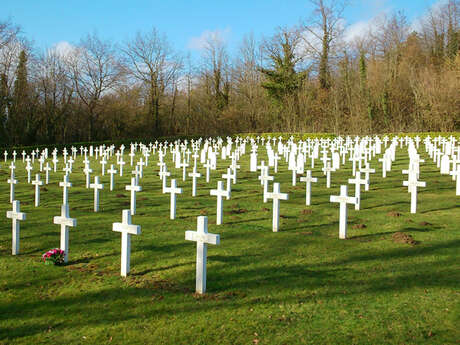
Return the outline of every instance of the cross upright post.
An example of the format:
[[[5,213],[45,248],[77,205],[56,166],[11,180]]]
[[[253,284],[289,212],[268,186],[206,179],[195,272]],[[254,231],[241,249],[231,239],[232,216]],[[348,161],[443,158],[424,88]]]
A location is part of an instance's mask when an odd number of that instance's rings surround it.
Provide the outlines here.
[[[40,203],[40,186],[44,185],[43,184],[43,181],[40,180],[40,174],[36,174],[36,178],[32,183],[35,187],[35,207],[38,207]]]
[[[10,185],[10,203],[13,203],[15,195],[15,186],[18,182],[15,178],[15,174],[13,169],[11,172],[11,177],[7,181]]]
[[[197,242],[197,249],[196,272],[196,292],[203,295],[206,291],[206,274],[207,248],[207,244],[220,245],[220,236],[215,234],[208,233],[208,220],[206,216],[199,216],[197,219],[197,231],[193,231],[189,230],[185,232],[185,240]]]
[[[223,216],[223,197],[230,198],[231,194],[229,191],[223,188],[223,183],[222,181],[218,181],[217,187],[218,188],[210,191],[210,195],[218,197],[217,198],[217,205],[216,222],[217,226],[222,224]]]
[[[131,180],[131,185],[127,185],[125,188],[128,192],[129,190],[131,194],[130,197],[130,209],[131,215],[135,215],[136,213],[136,192],[138,192],[142,191],[142,187],[137,184],[136,178],[132,177]]]
[[[114,185],[114,175],[117,174],[117,170],[115,169],[113,164],[111,164],[110,169],[107,170],[107,172],[110,176],[110,191],[113,191]]]
[[[193,168],[193,172],[188,174],[190,178],[191,176],[192,178],[192,196],[194,197],[196,196],[196,192],[197,178],[201,177],[201,174],[197,172],[196,165]]]
[[[126,277],[130,270],[130,262],[131,244],[131,240],[130,235],[141,235],[141,227],[138,225],[133,225],[131,219],[131,215],[129,210],[122,210],[122,223],[113,223],[113,231],[120,232],[122,237],[121,244],[121,276]]]
[[[339,239],[346,239],[347,229],[347,204],[356,204],[357,202],[356,197],[349,197],[347,194],[347,185],[341,185],[340,192],[340,196],[330,196],[330,202],[340,203],[339,226]]]
[[[356,185],[355,186],[355,196],[357,201],[355,204],[355,210],[360,210],[360,195],[361,187],[360,189],[361,184],[366,185],[370,184],[369,183],[369,181],[365,179],[361,179],[361,172],[359,171],[357,171],[354,179],[350,179],[349,178],[348,183]]]
[[[279,230],[280,207],[280,200],[288,200],[288,194],[286,193],[281,193],[280,190],[280,184],[278,183],[274,183],[273,190],[273,192],[268,192],[267,194],[267,198],[273,200],[273,215],[272,228],[273,232],[278,232]]]
[[[426,182],[420,181],[418,181],[415,174],[411,175],[413,177],[409,176],[408,181],[403,181],[403,185],[408,187],[409,191],[411,194],[411,213],[415,214],[416,213],[417,205],[417,187],[426,187]]]
[[[96,176],[93,184],[90,184],[90,188],[94,189],[94,212],[98,212],[99,210],[100,190],[102,190],[104,186],[100,183],[100,179],[99,176]]]
[[[53,217],[53,223],[61,226],[60,249],[64,250],[64,262],[66,263],[68,262],[69,240],[69,227],[76,227],[77,223],[76,219],[70,218],[69,213],[69,208],[68,204],[61,205],[61,215]]]
[[[182,193],[182,189],[181,188],[177,188],[176,181],[177,180],[173,179],[171,181],[171,186],[164,189],[165,193],[170,193],[170,220],[174,220],[176,216],[176,194],[180,194]]]
[[[306,205],[311,205],[311,185],[312,181],[314,183],[318,182],[316,177],[312,177],[312,172],[311,170],[307,170],[306,173],[306,177],[300,177],[300,181],[306,183]]]
[[[68,175],[64,175],[64,181],[59,183],[59,186],[63,188],[63,204],[68,204],[68,188],[70,188],[72,187],[72,183],[69,182],[69,177]]]
[[[20,246],[20,225],[19,221],[24,221],[26,218],[26,214],[20,211],[20,203],[17,199],[12,202],[13,210],[6,213],[7,218],[12,219],[12,255],[18,255]]]

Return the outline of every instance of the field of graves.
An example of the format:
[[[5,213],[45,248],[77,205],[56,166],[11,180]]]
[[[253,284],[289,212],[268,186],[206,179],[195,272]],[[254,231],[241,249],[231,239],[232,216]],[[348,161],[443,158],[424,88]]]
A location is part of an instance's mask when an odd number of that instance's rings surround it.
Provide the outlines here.
[[[456,196],[456,183],[450,175],[443,175],[426,151],[423,140],[417,150],[421,158],[419,180],[427,183],[417,190],[417,213],[411,213],[411,195],[403,184],[408,177],[401,172],[409,166],[407,142],[396,143],[395,159],[386,177],[382,178],[381,152],[368,161],[375,173],[371,174],[368,192],[362,185],[360,211],[348,204],[348,230],[346,239],[339,239],[339,205],[330,201],[330,195],[339,195],[341,185],[348,184],[348,194],[353,196],[354,186],[347,182],[352,177],[352,164],[348,159],[331,176],[331,186],[327,189],[322,160],[317,159],[313,169],[309,157],[304,164],[319,181],[311,185],[311,206],[305,203],[305,184],[298,174],[295,187],[284,156],[278,161],[278,174],[270,168],[269,190],[273,191],[273,182],[279,183],[281,192],[289,195],[289,200],[280,200],[279,232],[272,232],[272,200],[263,203],[263,190],[257,172],[250,172],[250,141],[238,162],[236,183],[231,185],[231,198],[223,200],[223,225],[216,225],[216,198],[211,193],[226,172],[233,159],[217,156],[217,169],[210,171],[210,183],[205,182],[206,171],[198,157],[196,197],[192,197],[192,157],[183,182],[183,168],[175,168],[169,147],[164,159],[170,173],[167,184],[174,178],[183,193],[177,195],[176,220],[170,220],[170,195],[162,192],[162,181],[159,177],[158,154],[152,151],[138,183],[143,188],[136,196],[136,212],[131,223],[141,226],[141,234],[131,236],[131,267],[127,277],[120,277],[121,235],[111,230],[114,222],[122,222],[122,210],[130,209],[130,192],[125,189],[133,177],[128,146],[124,152],[124,175],[115,175],[113,192],[109,188],[107,169],[120,158],[113,155],[108,156],[103,177],[99,158],[88,157],[92,169],[91,184],[97,175],[104,186],[99,195],[99,212],[94,212],[94,190],[85,186],[84,157],[79,149],[69,177],[72,187],[68,189],[69,215],[78,221],[69,231],[68,263],[61,266],[45,265],[41,254],[60,245],[60,226],[53,223],[53,217],[60,215],[63,201],[63,151],[58,154],[57,172],[49,172],[49,183],[40,186],[40,206],[34,207],[34,185],[27,183],[26,165],[19,153],[16,159],[15,196],[27,218],[20,222],[20,252],[13,257],[11,221],[4,216],[12,209],[9,186],[11,155],[0,161],[0,344],[407,344],[454,344],[460,339],[460,196]],[[207,288],[205,294],[195,293],[196,242],[185,241],[185,230],[197,230],[197,216],[208,216],[208,232],[220,235],[220,244],[207,247]],[[257,161],[268,163],[266,147],[259,142]],[[40,165],[37,158],[33,164],[32,179],[39,172]],[[145,157],[137,147],[134,163]]]

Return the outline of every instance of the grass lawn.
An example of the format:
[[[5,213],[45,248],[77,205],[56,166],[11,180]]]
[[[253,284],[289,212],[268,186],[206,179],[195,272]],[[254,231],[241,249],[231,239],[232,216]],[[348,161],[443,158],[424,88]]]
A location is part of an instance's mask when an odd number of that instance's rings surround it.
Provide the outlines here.
[[[9,205],[9,162],[1,162],[0,177],[0,344],[358,344],[458,344],[460,336],[460,197],[455,197],[455,185],[450,176],[442,176],[421,146],[419,150],[426,162],[421,164],[420,180],[426,181],[428,187],[419,189],[417,214],[410,214],[410,195],[401,182],[407,178],[400,172],[408,166],[407,149],[399,149],[391,171],[384,180],[381,176],[381,165],[375,157],[370,164],[376,169],[368,193],[362,188],[360,212],[348,206],[349,240],[338,240],[339,205],[328,201],[351,176],[351,162],[332,174],[331,189],[326,189],[326,180],[321,171],[322,163],[318,159],[312,174],[320,179],[312,188],[312,206],[305,207],[305,185],[299,182],[293,188],[286,162],[282,161],[275,181],[281,183],[281,191],[289,193],[289,201],[281,201],[280,233],[271,232],[272,204],[262,202],[262,189],[255,173],[249,172],[249,149],[239,162],[238,184],[233,185],[231,200],[224,200],[224,225],[215,226],[216,198],[209,195],[209,190],[216,188],[217,180],[231,162],[218,161],[218,170],[212,172],[210,185],[205,183],[205,169],[199,168],[198,197],[191,197],[191,179],[182,182],[182,171],[174,168],[168,157],[168,169],[183,189],[183,194],[177,196],[177,220],[169,220],[169,194],[162,194],[156,159],[151,159],[140,182],[143,191],[137,194],[137,212],[132,221],[142,227],[141,236],[131,236],[131,274],[126,278],[120,277],[120,233],[112,231],[112,223],[121,221],[122,209],[129,209],[129,192],[123,189],[130,181],[129,156],[125,155],[124,177],[116,177],[115,191],[109,192],[109,175],[101,177],[105,187],[100,196],[100,213],[93,213],[93,190],[85,188],[82,159],[79,155],[70,179],[74,186],[69,190],[70,216],[77,219],[78,227],[70,229],[69,263],[65,266],[46,266],[40,259],[44,252],[59,245],[60,227],[52,223],[53,217],[60,214],[62,172],[50,175],[50,184],[41,188],[41,206],[34,208],[34,186],[28,184],[22,157],[16,162],[16,199],[21,201],[21,210],[27,213],[27,220],[21,223],[20,256],[11,256],[11,220],[4,217]],[[196,243],[184,240],[185,230],[196,230],[196,217],[200,215],[209,215],[209,232],[221,235],[221,245],[208,247],[207,293],[202,296],[194,295]],[[412,236],[415,244],[394,241],[396,231]],[[91,167],[99,176],[101,168],[93,159]],[[39,164],[36,160],[33,174],[37,173]]]

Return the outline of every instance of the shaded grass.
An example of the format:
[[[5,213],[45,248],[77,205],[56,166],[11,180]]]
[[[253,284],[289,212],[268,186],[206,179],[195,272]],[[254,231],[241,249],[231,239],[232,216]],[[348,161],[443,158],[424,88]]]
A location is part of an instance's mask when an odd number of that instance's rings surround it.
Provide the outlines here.
[[[425,154],[420,177],[428,186],[419,190],[418,214],[410,214],[410,196],[401,182],[406,178],[400,172],[408,166],[406,150],[398,150],[397,159],[386,179],[381,178],[380,164],[373,158],[372,165],[378,172],[371,176],[371,191],[362,192],[361,211],[356,211],[349,207],[349,240],[338,240],[338,207],[328,200],[352,174],[349,163],[333,174],[331,188],[327,190],[318,160],[312,174],[320,179],[312,188],[312,206],[306,206],[304,185],[291,186],[291,176],[283,160],[275,180],[281,183],[281,192],[289,192],[289,200],[281,203],[280,233],[271,232],[271,203],[263,204],[261,187],[255,173],[250,173],[248,156],[242,157],[238,184],[234,185],[231,200],[224,200],[224,225],[215,226],[216,200],[208,194],[230,162],[220,162],[218,170],[213,172],[209,186],[204,183],[205,170],[201,169],[197,198],[191,198],[191,179],[182,183],[182,172],[168,162],[168,168],[184,191],[177,199],[177,220],[169,221],[169,195],[162,193],[155,160],[151,159],[141,182],[143,189],[137,197],[137,215],[133,216],[133,222],[142,226],[142,235],[132,237],[131,276],[120,278],[120,234],[111,231],[113,222],[121,220],[121,210],[129,207],[129,193],[123,189],[130,181],[131,166],[125,166],[123,178],[117,177],[114,192],[109,192],[109,176],[101,177],[105,188],[101,193],[100,213],[93,213],[93,190],[86,190],[81,159],[77,159],[71,179],[73,186],[69,191],[70,215],[78,220],[78,226],[70,231],[69,264],[63,267],[44,266],[39,259],[43,252],[59,245],[59,227],[52,224],[52,218],[60,213],[62,172],[52,174],[46,191],[42,190],[40,208],[33,207],[33,185],[28,185],[23,163],[18,160],[16,196],[28,218],[21,225],[21,256],[11,257],[11,222],[2,216],[0,223],[0,344],[40,344],[52,341],[68,344],[94,343],[127,344],[383,344],[454,344],[460,337],[458,330],[460,265],[460,206],[451,177],[441,175]],[[184,230],[196,229],[196,217],[201,214],[209,215],[209,232],[221,234],[221,245],[208,247],[208,293],[204,296],[195,296],[195,244],[184,240]],[[9,186],[3,181],[0,185],[0,213],[4,215],[9,208]],[[392,236],[396,231],[412,236],[418,244],[393,243]],[[92,169],[100,176],[100,168],[92,160]],[[3,163],[0,174],[8,164]]]

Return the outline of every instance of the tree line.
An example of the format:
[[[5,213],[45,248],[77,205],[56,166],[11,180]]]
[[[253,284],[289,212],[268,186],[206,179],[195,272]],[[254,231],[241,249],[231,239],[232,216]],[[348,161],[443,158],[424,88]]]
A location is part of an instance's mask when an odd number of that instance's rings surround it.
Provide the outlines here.
[[[91,33],[65,51],[53,49],[38,53],[24,36],[20,27],[9,20],[0,21],[0,144],[60,143],[176,135],[221,135],[238,132],[256,132],[279,131],[349,133],[357,134],[412,131],[451,131],[460,128],[460,0],[451,0],[429,10],[418,22],[417,29],[413,29],[403,13],[397,12],[379,16],[359,35],[348,37],[343,18],[345,3],[331,0],[309,0],[315,6],[312,15],[296,26],[279,28],[273,36],[257,40],[253,35],[245,35],[236,54],[229,55],[227,44],[217,36],[210,36],[204,44],[201,60],[197,61],[175,50],[164,35],[154,28],[147,32],[140,32],[126,42],[115,43]]]

